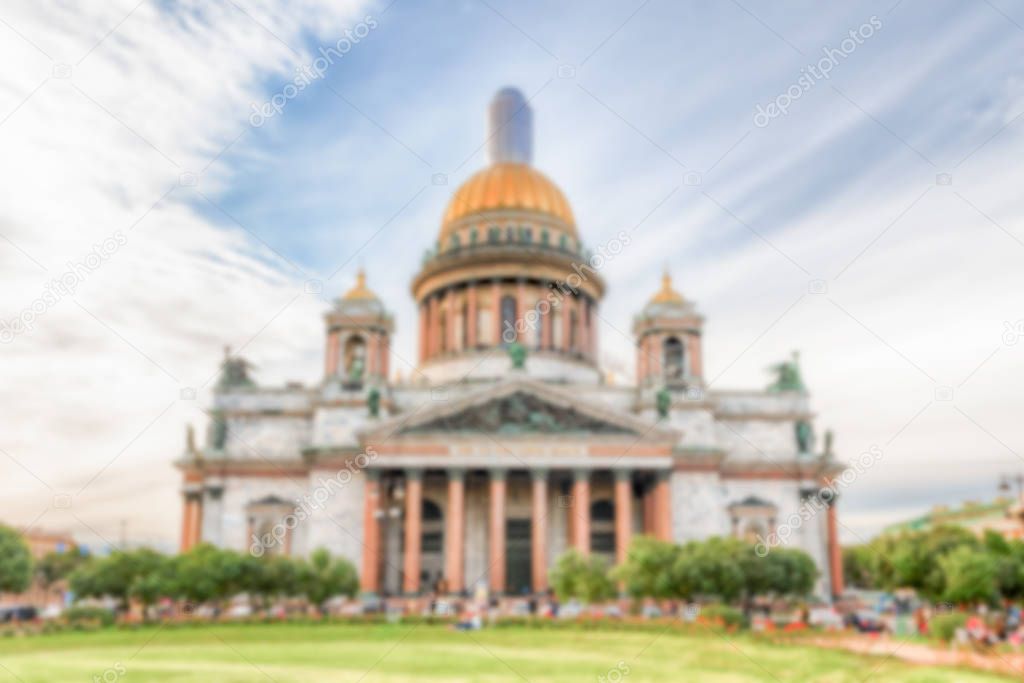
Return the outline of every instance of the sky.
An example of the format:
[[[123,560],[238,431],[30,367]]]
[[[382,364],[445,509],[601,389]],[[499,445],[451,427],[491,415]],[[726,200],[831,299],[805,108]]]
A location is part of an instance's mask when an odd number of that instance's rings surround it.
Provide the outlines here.
[[[212,383],[226,345],[255,363],[260,384],[317,383],[322,369],[322,314],[362,268],[398,322],[391,366],[408,377],[417,346],[409,281],[437,235],[445,204],[457,185],[485,164],[486,103],[504,85],[521,88],[534,110],[534,164],[565,189],[585,243],[597,248],[625,229],[636,238],[601,270],[610,287],[600,310],[602,364],[623,384],[634,372],[630,320],[657,288],[664,268],[705,316],[705,373],[712,389],[761,388],[770,380],[765,368],[798,350],[820,430],[833,429],[837,456],[849,462],[876,446],[883,456],[841,493],[841,536],[853,543],[933,506],[995,497],[1000,476],[1024,473],[1024,430],[1019,417],[1024,391],[1024,165],[1024,8],[1007,0],[846,2],[618,2],[554,3],[495,0],[347,2],[343,1],[129,2],[8,2],[0,10],[0,333],[0,519],[16,526],[67,531],[90,543],[146,542],[173,549],[180,529],[180,475],[171,465],[184,449],[186,424],[204,430]],[[335,48],[327,68],[309,77],[321,49]]]

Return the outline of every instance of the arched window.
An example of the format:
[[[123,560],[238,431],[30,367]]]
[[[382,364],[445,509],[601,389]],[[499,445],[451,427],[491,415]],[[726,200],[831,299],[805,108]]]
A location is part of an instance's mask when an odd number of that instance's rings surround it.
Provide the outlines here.
[[[497,244],[500,240],[500,229],[496,226],[491,226],[488,230],[488,242],[492,244]]]
[[[483,346],[488,346],[494,344],[493,337],[494,323],[492,311],[492,301],[489,293],[485,290],[478,291],[476,330],[477,334],[476,337],[478,347]]]
[[[506,241],[513,244],[516,240],[516,229],[512,226],[508,226],[506,230]]]
[[[345,342],[343,353],[343,364],[345,377],[350,380],[357,381],[362,379],[365,372],[366,354],[366,343],[362,336],[358,335],[352,335]]]
[[[470,230],[469,236],[470,234],[470,245],[475,246],[478,241],[478,231],[475,227]]]
[[[521,230],[521,241],[527,244],[531,244],[533,239],[533,233],[531,228],[523,226],[520,230]]]
[[[424,587],[431,587],[443,577],[444,518],[440,506],[428,499],[424,499],[421,508],[421,571],[420,580]]]
[[[668,338],[664,343],[663,355],[664,365],[664,375],[667,380],[679,380],[683,379],[685,372],[684,360],[685,360],[683,344],[678,338],[673,336]]]
[[[509,295],[503,296],[500,303],[501,311],[501,346],[507,346],[517,339],[516,311],[517,307],[516,297]]]
[[[541,230],[541,242],[543,246],[548,246],[550,241],[550,232],[546,229]]]
[[[564,234],[560,236],[559,243],[559,248],[563,250],[568,250],[568,237]]]
[[[451,249],[458,250],[460,246],[460,239],[458,234],[452,234],[450,240]]]

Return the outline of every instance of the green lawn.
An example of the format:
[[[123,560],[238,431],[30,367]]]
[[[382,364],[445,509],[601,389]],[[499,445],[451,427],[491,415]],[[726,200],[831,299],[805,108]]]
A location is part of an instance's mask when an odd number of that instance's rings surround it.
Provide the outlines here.
[[[882,683],[976,683],[1011,679],[962,671],[914,667],[891,659],[868,658],[827,650],[771,645],[742,636],[683,636],[675,633],[556,630],[550,631],[514,627],[471,633],[454,632],[438,626],[259,625],[147,628],[131,632],[113,630],[0,640],[0,683],[10,680],[31,683],[82,681],[137,683],[157,681],[313,683],[323,681],[377,682],[436,681],[440,683],[513,681],[535,683],[598,681],[601,676],[610,683],[794,681],[853,682],[868,679]]]

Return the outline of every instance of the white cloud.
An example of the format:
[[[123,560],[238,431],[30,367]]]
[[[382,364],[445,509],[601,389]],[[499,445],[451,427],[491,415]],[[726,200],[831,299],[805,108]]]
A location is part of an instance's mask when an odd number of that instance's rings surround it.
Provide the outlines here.
[[[0,348],[5,429],[0,437],[4,521],[66,529],[86,537],[116,540],[125,519],[128,535],[174,543],[177,533],[179,479],[168,463],[183,448],[185,422],[202,425],[206,391],[195,401],[179,401],[181,387],[203,387],[217,367],[221,345],[243,346],[271,376],[284,369],[314,376],[318,362],[309,349],[318,339],[321,302],[302,292],[303,275],[235,225],[217,226],[191,207],[200,192],[213,199],[230,179],[215,160],[232,141],[244,147],[250,103],[263,101],[267,78],[290,79],[294,66],[312,59],[300,46],[304,31],[332,43],[361,16],[357,2],[247,3],[179,3],[172,6],[133,1],[74,8],[49,2],[4,8],[0,58],[11,67],[0,73],[0,182],[8,196],[0,213],[0,264],[6,276],[0,294],[0,317],[8,321],[43,293],[47,282],[67,270],[67,262],[83,260],[96,243],[119,232],[127,242],[82,279],[76,290],[38,315],[34,328]],[[70,509],[49,507],[57,493],[73,494]],[[198,174],[198,187],[178,184],[185,172]]]

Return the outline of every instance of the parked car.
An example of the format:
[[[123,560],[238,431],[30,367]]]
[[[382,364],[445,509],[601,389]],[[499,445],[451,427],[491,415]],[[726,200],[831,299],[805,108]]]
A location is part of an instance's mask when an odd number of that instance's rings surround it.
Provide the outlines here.
[[[879,615],[870,610],[859,610],[848,615],[846,619],[846,624],[861,633],[880,633],[885,631],[886,627]]]
[[[0,623],[8,623],[16,621],[32,621],[39,617],[38,611],[34,606],[18,605],[0,607]]]

